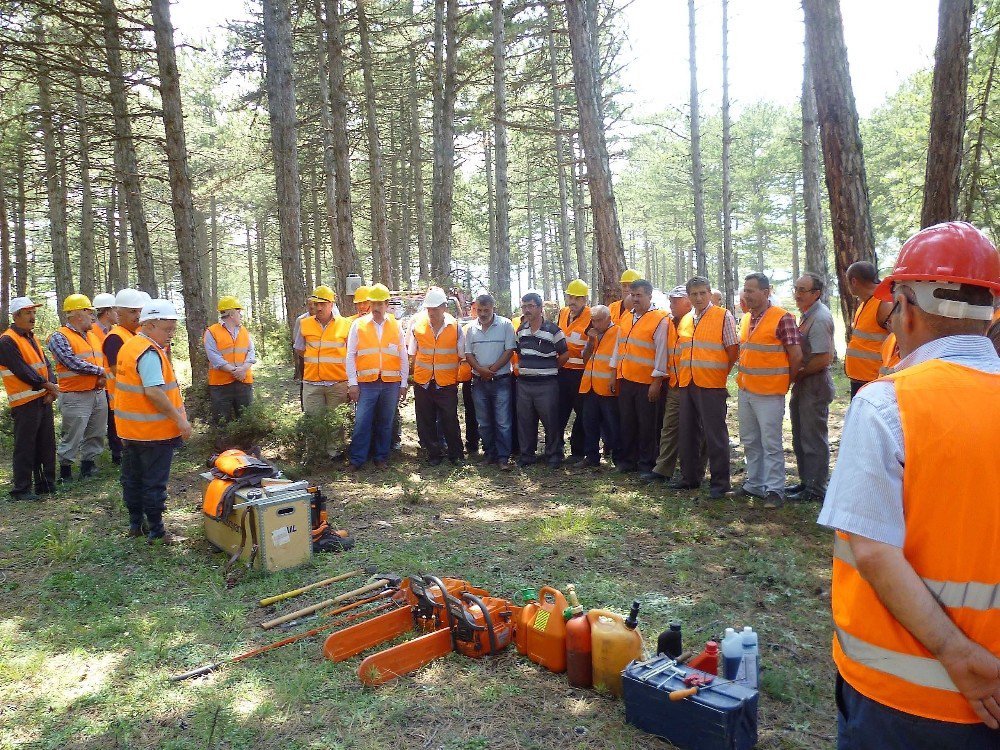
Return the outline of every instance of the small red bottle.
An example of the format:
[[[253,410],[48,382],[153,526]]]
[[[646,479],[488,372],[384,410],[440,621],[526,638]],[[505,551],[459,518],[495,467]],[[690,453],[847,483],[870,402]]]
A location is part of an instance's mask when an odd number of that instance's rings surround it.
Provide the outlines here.
[[[710,640],[706,642],[705,649],[687,662],[686,666],[708,673],[718,675],[719,646],[716,641]]]
[[[570,607],[566,610],[569,616],[566,625],[567,673],[569,685],[573,687],[588,688],[592,687],[593,681],[591,626],[589,619],[584,615],[584,610],[577,597],[574,584],[570,584],[567,588],[567,596]]]

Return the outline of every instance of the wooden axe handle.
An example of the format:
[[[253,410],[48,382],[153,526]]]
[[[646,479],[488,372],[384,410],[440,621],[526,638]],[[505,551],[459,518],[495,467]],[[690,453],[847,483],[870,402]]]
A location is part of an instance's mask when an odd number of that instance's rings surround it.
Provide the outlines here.
[[[352,571],[325,579],[305,586],[300,588],[269,597],[263,599],[259,601],[260,606],[268,606],[283,600],[295,597],[320,587],[326,586],[364,573],[364,569],[357,569]]]
[[[388,585],[388,581],[382,579],[345,593],[338,596],[292,612],[260,624],[263,629],[267,630],[289,621],[300,618],[334,605],[362,595],[372,591],[383,589]]]

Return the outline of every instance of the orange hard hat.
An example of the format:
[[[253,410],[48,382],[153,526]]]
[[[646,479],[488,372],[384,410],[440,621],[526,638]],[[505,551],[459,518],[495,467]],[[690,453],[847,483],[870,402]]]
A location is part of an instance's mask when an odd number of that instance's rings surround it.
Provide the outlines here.
[[[892,272],[879,284],[874,293],[877,298],[884,301],[892,301],[892,283],[897,282],[914,281],[965,284],[989,288],[996,295],[1000,295],[1000,253],[992,242],[979,230],[968,222],[952,221],[931,226],[916,233],[903,244]]]

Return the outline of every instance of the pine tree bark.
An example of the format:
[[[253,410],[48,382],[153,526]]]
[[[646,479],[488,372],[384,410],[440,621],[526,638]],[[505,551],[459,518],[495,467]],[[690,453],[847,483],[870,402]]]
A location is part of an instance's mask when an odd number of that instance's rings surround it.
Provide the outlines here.
[[[389,246],[391,289],[400,289],[400,254],[401,234],[402,230],[400,213],[399,156],[399,145],[396,134],[397,130],[395,121],[390,121],[389,170],[388,201],[388,216]]]
[[[247,264],[252,316],[259,321],[262,317],[261,310],[258,306],[257,287],[255,278],[254,247],[251,236],[251,228],[249,222],[244,223],[245,233]]]
[[[17,148],[17,164],[16,187],[17,191],[14,248],[14,263],[16,296],[27,296],[28,266],[26,231],[25,158],[24,143],[24,135],[18,139]]]
[[[188,391],[194,416],[202,413],[206,394],[200,386],[207,383],[208,362],[201,341],[201,335],[207,327],[207,315],[203,290],[203,281],[196,253],[194,208],[186,145],[179,79],[168,0],[151,0],[151,6],[159,76],[162,116],[166,140],[166,150],[177,255],[180,270],[192,381],[195,387]]]
[[[430,272],[432,279],[447,286],[451,285],[452,226],[455,165],[455,106],[457,91],[457,59],[458,49],[457,26],[457,0],[435,0],[434,54],[435,62],[434,111],[436,116],[434,153],[435,158]]]
[[[497,249],[497,238],[495,204],[494,171],[493,153],[490,138],[488,134],[484,136],[485,165],[487,192],[488,233],[488,247],[489,251],[488,264],[488,288],[496,291],[499,296]],[[509,307],[509,298],[507,306],[500,306],[500,311],[507,311]],[[509,283],[508,285],[508,299],[509,297]]]
[[[129,273],[129,223],[126,192],[123,184],[119,183],[117,199],[118,203],[118,238],[119,266],[123,287],[128,287],[131,279],[137,277]],[[139,288],[144,285],[136,283]]]
[[[0,324],[5,330],[9,324],[9,307],[11,283],[11,248],[8,207],[10,202],[3,170],[0,163]]]
[[[127,217],[132,237],[138,287],[155,298],[159,296],[152,251],[146,220],[132,128],[127,101],[121,53],[122,43],[115,0],[100,0],[100,12],[104,37],[104,45],[108,69],[109,93],[115,133],[115,161],[122,187],[121,191],[127,206]]]
[[[107,237],[108,257],[108,289],[111,294],[127,286],[122,281],[118,255],[115,207],[117,200],[117,191],[115,183],[112,183],[109,190],[108,203],[105,209],[105,224]]]
[[[566,165],[564,155],[564,135],[562,129],[562,105],[560,91],[555,36],[558,30],[554,4],[550,3],[547,7],[549,64],[551,83],[556,169],[560,203],[559,224],[559,235],[564,277],[569,278],[578,277],[586,281],[587,275],[585,266],[581,266],[578,258],[575,269],[570,244],[569,215],[566,173]]]
[[[920,226],[925,227],[958,218],[958,206],[966,115],[971,24],[974,0],[939,0],[939,24],[932,89],[931,115],[923,201]]]
[[[857,303],[850,292],[846,277],[846,269],[852,263],[860,260],[876,262],[865,166],[858,118],[851,81],[841,15],[838,0],[803,0],[807,46],[815,91],[827,189],[829,200],[842,314],[845,320],[851,320]]]
[[[722,0],[722,224],[723,234],[722,263],[723,291],[725,306],[735,312],[735,292],[738,287],[738,279],[734,276],[733,263],[732,218],[731,161],[731,127],[729,87],[728,40],[728,0]]]
[[[219,259],[218,250],[218,216],[216,195],[213,193],[210,197],[209,225],[210,239],[210,292],[207,304],[209,309],[213,310],[217,307],[219,299],[218,272]]]
[[[79,145],[81,203],[79,265],[79,284],[80,292],[92,299],[95,292],[95,270],[96,260],[94,227],[92,185],[90,175],[90,148],[88,114],[81,76],[77,73],[76,85],[77,124]]]
[[[688,0],[689,34],[690,107],[690,125],[693,199],[694,204],[695,238],[695,250],[698,275],[708,278],[707,264],[703,171],[700,145],[700,120],[699,93],[697,81],[696,37],[696,17],[694,0]]]
[[[793,284],[800,276],[800,256],[798,232],[798,199],[796,187],[796,176],[792,175],[790,179],[790,226],[792,262],[792,276]]]
[[[592,37],[583,0],[566,0],[567,18],[580,124],[580,136],[586,161],[595,239],[600,270],[600,297],[609,302],[621,297],[619,278],[624,268],[624,253],[610,169],[603,119],[601,114],[595,69],[595,59],[597,52],[592,45]]]
[[[273,317],[273,309],[270,303],[269,285],[266,244],[266,224],[263,218],[257,218],[255,230],[257,252],[257,280],[258,298],[263,309],[263,314],[269,318]]]
[[[820,153],[818,143],[818,119],[809,52],[807,43],[804,59],[803,89],[801,102],[802,120],[802,160],[805,243],[805,270],[819,275],[824,281],[823,302],[829,305],[829,272],[825,232],[823,228],[822,199],[820,180]]]
[[[575,249],[578,267],[588,269],[588,257],[586,237],[587,229],[587,217],[584,205],[582,184],[583,180],[581,159],[577,155],[577,149],[572,137],[569,147],[572,162],[571,167],[571,182],[573,205],[573,217],[575,241]],[[600,274],[593,275],[580,276],[586,280],[592,278],[594,290],[600,288]]]
[[[503,0],[493,0],[492,5],[494,108],[494,180],[496,213],[494,234],[495,246],[495,257],[492,264],[494,273],[490,287],[495,291],[499,308],[505,311],[511,309],[510,278],[510,197],[508,175],[507,110],[505,65],[505,24]]]
[[[292,74],[292,35],[288,0],[263,0],[264,47],[266,68],[266,83],[276,187],[280,256],[287,325],[292,326],[305,296],[300,247],[301,237],[300,220],[301,216],[297,144],[297,127],[294,85]]]
[[[971,221],[982,192],[982,179],[981,166],[987,126],[989,122],[989,108],[1000,52],[1000,25],[997,25],[992,38],[993,49],[979,108],[978,118],[979,122],[977,132],[972,150],[972,163],[968,170],[968,186],[961,215]]]
[[[316,26],[318,67],[318,85],[320,96],[320,109],[322,132],[323,159],[324,217],[329,245],[331,249],[333,262],[332,273],[334,288],[339,300],[344,297],[346,290],[344,285],[347,272],[340,271],[339,252],[339,230],[336,214],[337,210],[336,161],[333,137],[334,124],[331,110],[329,48],[325,31],[326,25],[323,15],[323,5],[321,0],[314,0],[314,11]],[[322,253],[318,252],[316,258],[316,279],[321,278],[321,263]]]
[[[418,253],[418,275],[421,286],[430,279],[430,271],[427,242],[425,200],[423,174],[423,153],[421,143],[421,133],[417,92],[417,66],[415,49],[411,46],[408,53],[410,136],[410,160],[412,172],[412,181],[414,216],[415,223],[414,230],[416,237]],[[409,18],[414,16],[414,6],[412,0],[409,5]]]

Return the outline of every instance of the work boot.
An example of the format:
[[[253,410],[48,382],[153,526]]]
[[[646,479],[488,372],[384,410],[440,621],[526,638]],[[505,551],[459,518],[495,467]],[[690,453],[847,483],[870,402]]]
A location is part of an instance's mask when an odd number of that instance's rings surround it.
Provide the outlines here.
[[[81,462],[80,475],[80,479],[88,479],[98,475],[98,469],[95,462],[92,460],[85,460]]]
[[[67,483],[73,481],[72,464],[61,464],[60,468],[59,483]]]
[[[182,540],[178,537],[174,536],[170,531],[164,531],[155,537],[152,533],[148,536],[147,541],[149,545],[161,545],[168,546],[175,545]]]
[[[122,460],[121,454],[112,454],[112,463],[115,465],[120,465]]]
[[[13,502],[23,501],[28,502],[32,502],[41,500],[40,496],[30,491],[23,493],[9,493],[9,500]]]

